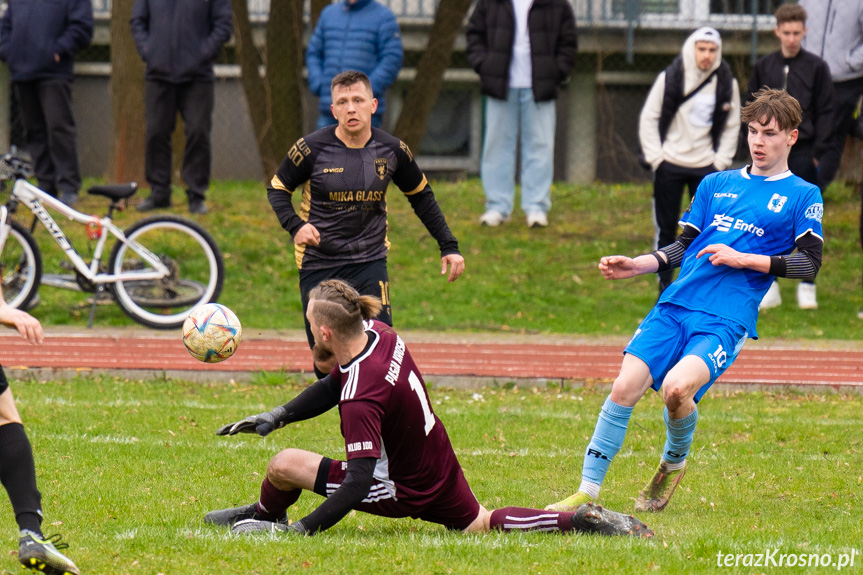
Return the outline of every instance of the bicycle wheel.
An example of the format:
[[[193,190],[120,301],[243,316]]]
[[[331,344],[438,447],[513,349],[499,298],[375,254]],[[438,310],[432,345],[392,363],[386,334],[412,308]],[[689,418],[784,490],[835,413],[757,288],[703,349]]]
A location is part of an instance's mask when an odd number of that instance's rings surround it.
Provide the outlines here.
[[[195,306],[217,300],[221,292],[224,279],[224,263],[222,255],[212,236],[199,225],[182,217],[171,215],[160,215],[143,219],[125,230],[127,242],[134,241],[159,258],[170,272],[165,278],[115,282],[111,288],[117,302],[126,314],[136,321],[150,327],[164,329],[179,328]],[[109,271],[114,274],[132,271],[146,271],[153,268],[126,243],[118,241],[113,248],[109,260]]]
[[[3,297],[10,306],[20,309],[27,309],[28,305],[36,296],[41,281],[42,271],[41,253],[33,237],[25,227],[16,221],[10,220],[11,229],[0,256],[0,276],[2,280]]]

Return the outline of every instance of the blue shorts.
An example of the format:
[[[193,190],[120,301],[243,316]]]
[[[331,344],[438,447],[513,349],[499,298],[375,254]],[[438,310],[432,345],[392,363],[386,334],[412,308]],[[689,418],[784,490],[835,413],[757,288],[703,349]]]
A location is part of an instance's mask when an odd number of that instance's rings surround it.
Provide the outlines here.
[[[661,303],[656,305],[642,322],[624,351],[637,357],[647,364],[654,382],[651,387],[656,391],[660,389],[665,376],[684,356],[691,355],[701,358],[711,371],[710,380],[698,390],[694,398],[696,403],[721,374],[733,363],[749,335],[743,326],[704,312],[690,310],[674,304]]]

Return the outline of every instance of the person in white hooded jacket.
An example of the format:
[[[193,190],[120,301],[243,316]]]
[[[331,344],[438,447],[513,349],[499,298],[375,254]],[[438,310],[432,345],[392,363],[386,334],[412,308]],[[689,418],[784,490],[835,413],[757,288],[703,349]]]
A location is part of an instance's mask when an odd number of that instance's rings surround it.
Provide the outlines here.
[[[707,174],[729,168],[736,150],[740,128],[740,93],[738,83],[721,56],[722,42],[718,30],[703,26],[688,37],[679,56],[658,76],[650,91],[640,116],[639,136],[644,159],[654,172],[654,210],[656,229],[656,248],[667,246],[676,240],[683,190],[687,187],[691,199],[700,182]],[[658,273],[660,295],[671,282],[673,273],[669,270]]]

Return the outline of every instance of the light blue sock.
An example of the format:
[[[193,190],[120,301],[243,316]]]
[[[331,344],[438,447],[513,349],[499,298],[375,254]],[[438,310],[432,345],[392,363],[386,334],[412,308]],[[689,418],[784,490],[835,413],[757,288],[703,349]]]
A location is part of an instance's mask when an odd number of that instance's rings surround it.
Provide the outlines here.
[[[664,409],[664,417],[667,429],[667,439],[664,448],[662,459],[670,463],[678,463],[685,460],[689,452],[697,422],[698,416],[698,408],[689,415],[681,419],[674,419],[670,418],[667,408]]]
[[[582,474],[583,479],[598,485],[602,484],[611,462],[622,447],[633,408],[619,405],[612,401],[609,396],[605,401],[600,412],[594,432],[586,451]]]

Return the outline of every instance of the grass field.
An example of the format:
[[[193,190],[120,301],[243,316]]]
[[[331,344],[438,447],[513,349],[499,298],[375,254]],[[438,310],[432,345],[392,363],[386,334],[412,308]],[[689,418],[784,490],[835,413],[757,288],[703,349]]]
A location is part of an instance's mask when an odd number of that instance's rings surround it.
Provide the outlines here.
[[[17,381],[12,384],[33,443],[46,516],[46,532],[61,531],[72,546],[69,553],[86,574],[332,573],[761,573],[814,572],[785,566],[717,568],[717,553],[833,554],[857,553],[851,572],[863,571],[863,442],[860,438],[861,396],[742,393],[708,395],[703,402],[688,473],[670,507],[660,515],[643,517],[658,535],[651,541],[537,534],[466,536],[412,520],[395,521],[354,514],[323,536],[305,539],[238,538],[200,521],[205,511],[255,501],[267,460],[281,447],[294,446],[341,458],[345,452],[335,412],[266,437],[216,438],[219,425],[285,402],[305,383],[292,376],[259,373],[248,385],[209,385],[163,380],[137,381],[103,378],[48,382]],[[450,286],[440,277],[437,247],[396,190],[390,202],[390,279],[396,326],[406,330],[548,334],[629,335],[656,299],[653,277],[605,283],[595,268],[598,257],[611,253],[638,254],[650,249],[652,234],[650,191],[647,186],[554,186],[550,228],[527,231],[518,213],[510,225],[492,230],[478,226],[484,198],[478,180],[433,185],[468,263],[465,276]],[[435,389],[430,393],[478,499],[489,508],[511,505],[543,507],[577,488],[584,451],[606,392],[592,389],[510,389],[502,387],[471,391]],[[302,324],[291,238],[279,228],[259,183],[222,182],[213,186],[208,217],[197,217],[216,237],[226,256],[227,282],[221,301],[234,309],[247,328],[298,329]],[[826,196],[824,267],[818,281],[820,310],[800,311],[794,303],[795,282],[782,281],[783,307],[763,313],[758,326],[762,338],[863,340],[861,274],[863,259],[856,234],[861,200],[856,189],[834,185]],[[637,407],[624,448],[612,466],[601,500],[611,509],[626,510],[655,467],[664,438],[660,401],[652,393]],[[85,295],[43,287],[41,305],[32,312],[46,325],[86,325]],[[47,273],[60,273],[61,253],[43,229],[38,231]],[[115,306],[99,306],[96,326],[135,325]],[[6,550],[17,548],[8,500],[0,496]],[[289,513],[302,518],[320,499],[306,494]],[[13,553],[0,560],[1,573],[20,573]],[[103,214],[103,200],[86,197],[82,210]],[[80,253],[88,254],[83,230],[71,236]],[[126,226],[142,216],[132,210],[119,218]],[[182,193],[175,192],[175,204],[184,205]]]
[[[774,567],[717,568],[717,553],[758,554],[831,554],[834,561],[856,549],[855,565],[844,572],[861,572],[863,546],[863,445],[860,434],[861,396],[743,393],[715,393],[704,399],[688,472],[667,511],[643,518],[657,533],[653,541],[545,534],[466,536],[413,520],[390,520],[354,513],[328,532],[313,538],[235,537],[223,529],[201,523],[208,510],[255,501],[268,458],[284,446],[298,447],[341,458],[345,450],[334,411],[267,436],[216,437],[214,432],[220,425],[274,406],[293,396],[304,382],[263,373],[250,384],[205,385],[163,380],[133,381],[110,378],[81,378],[63,382],[18,381],[12,384],[33,443],[46,517],[46,532],[60,531],[71,544],[69,554],[87,574],[344,573],[426,574],[431,573],[809,573],[817,570]],[[501,387],[478,392],[432,389],[433,407],[444,422],[476,496],[488,508],[512,505],[540,507],[570,493],[578,483],[583,452],[605,393],[589,389],[508,389]],[[624,448],[613,463],[601,500],[611,509],[630,510],[639,488],[653,472],[664,438],[660,402],[652,393],[636,409]],[[0,496],[3,533],[0,573],[21,573],[12,550],[17,548],[8,500]],[[311,511],[321,499],[308,493],[288,512],[296,520]]]
[[[556,183],[548,229],[527,230],[518,211],[509,225],[492,229],[478,226],[484,198],[480,182],[474,180],[433,183],[435,192],[466,259],[467,271],[454,285],[441,278],[438,248],[396,188],[390,188],[390,290],[396,326],[402,329],[427,330],[630,335],[656,299],[656,284],[653,275],[617,282],[604,281],[595,267],[600,256],[615,253],[634,255],[650,250],[653,234],[650,189],[647,185],[607,185],[579,186]],[[299,329],[302,320],[291,237],[279,227],[260,183],[218,182],[210,192],[210,215],[196,218],[214,234],[226,255],[227,279],[221,301],[235,310],[244,325],[260,328]],[[863,256],[858,241],[860,199],[858,190],[836,184],[826,194],[824,265],[818,279],[819,311],[799,311],[795,301],[796,281],[782,280],[784,306],[763,313],[758,328],[763,338],[863,339],[863,322],[855,315],[863,306]],[[43,286],[42,303],[34,312],[46,325],[85,325],[89,310],[83,294]],[[44,250],[45,273],[60,273],[61,252],[41,226],[36,234]],[[95,325],[134,325],[116,306],[99,307]],[[104,198],[84,198],[83,211],[104,213]],[[72,239],[80,253],[89,253],[82,229]],[[186,213],[183,192],[175,190],[175,212]],[[142,216],[132,210],[121,215],[120,222],[126,226]]]

